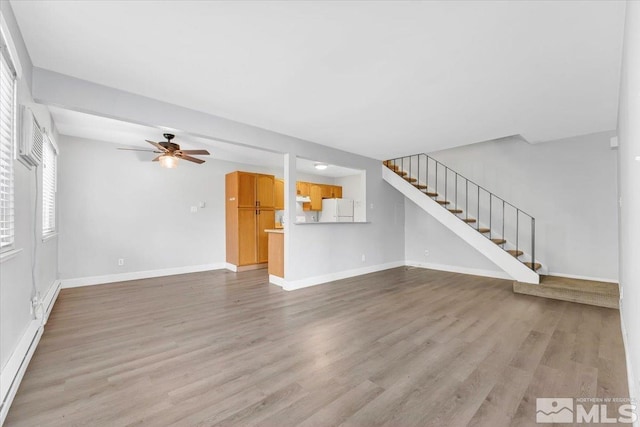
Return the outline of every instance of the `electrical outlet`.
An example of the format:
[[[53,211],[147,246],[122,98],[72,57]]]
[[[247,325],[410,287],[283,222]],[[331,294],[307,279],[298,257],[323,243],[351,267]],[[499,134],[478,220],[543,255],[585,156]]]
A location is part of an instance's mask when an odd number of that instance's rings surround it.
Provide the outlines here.
[[[206,206],[206,202],[202,201],[200,202],[199,203],[199,207],[201,208],[205,208]]]
[[[425,250],[425,257],[428,257],[429,255],[429,250]]]
[[[372,209],[374,209],[374,205],[372,202],[370,205],[370,209],[374,210]]]
[[[191,206],[190,211],[192,213],[196,213],[198,209],[198,207],[196,206]]]
[[[362,262],[364,262],[366,261],[366,257],[365,254],[362,254],[362,258],[361,256]]]
[[[124,260],[125,259],[122,258],[118,259],[118,266],[124,266]]]

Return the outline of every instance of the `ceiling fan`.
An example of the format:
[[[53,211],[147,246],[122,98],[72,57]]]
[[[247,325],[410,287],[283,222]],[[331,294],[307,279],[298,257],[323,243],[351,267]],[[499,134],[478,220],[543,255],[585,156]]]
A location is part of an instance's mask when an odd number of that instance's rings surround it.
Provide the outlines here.
[[[143,151],[158,153],[159,155],[151,161],[159,161],[161,166],[167,168],[176,168],[179,159],[181,159],[200,164],[204,163],[205,161],[195,157],[190,156],[193,155],[210,155],[209,151],[205,150],[181,150],[178,144],[171,142],[175,135],[167,133],[163,134],[167,141],[157,142],[147,140],[145,141],[154,146],[157,150],[150,150],[127,148],[119,148],[120,150]]]

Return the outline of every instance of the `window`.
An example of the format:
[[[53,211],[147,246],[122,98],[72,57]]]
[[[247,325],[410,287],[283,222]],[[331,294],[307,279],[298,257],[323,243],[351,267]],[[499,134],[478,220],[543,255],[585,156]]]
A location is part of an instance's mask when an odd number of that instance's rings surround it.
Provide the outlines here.
[[[0,252],[13,248],[15,233],[14,184],[14,171],[13,166],[16,131],[16,73],[6,47],[2,46],[0,53]]]
[[[42,220],[43,230],[43,238],[56,232],[56,202],[57,180],[56,174],[57,170],[57,151],[54,144],[47,134],[45,134],[43,148],[43,173],[42,210],[43,216]]]

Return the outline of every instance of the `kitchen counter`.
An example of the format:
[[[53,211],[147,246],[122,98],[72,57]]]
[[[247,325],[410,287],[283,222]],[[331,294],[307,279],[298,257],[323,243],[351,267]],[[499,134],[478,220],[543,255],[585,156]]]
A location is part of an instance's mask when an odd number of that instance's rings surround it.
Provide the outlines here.
[[[269,275],[278,276],[276,277],[284,278],[284,229],[266,229],[264,230],[268,235],[268,271]]]

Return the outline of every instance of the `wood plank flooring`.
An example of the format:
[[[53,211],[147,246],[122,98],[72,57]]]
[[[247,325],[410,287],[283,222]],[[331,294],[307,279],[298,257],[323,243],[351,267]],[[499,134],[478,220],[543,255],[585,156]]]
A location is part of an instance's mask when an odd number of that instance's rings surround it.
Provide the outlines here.
[[[253,425],[274,426],[478,426],[535,425],[535,397],[629,397],[618,310],[513,294],[511,281],[485,278],[414,268],[398,268],[292,292],[268,284],[265,270],[236,273],[217,271],[63,290],[8,415],[6,426]]]

